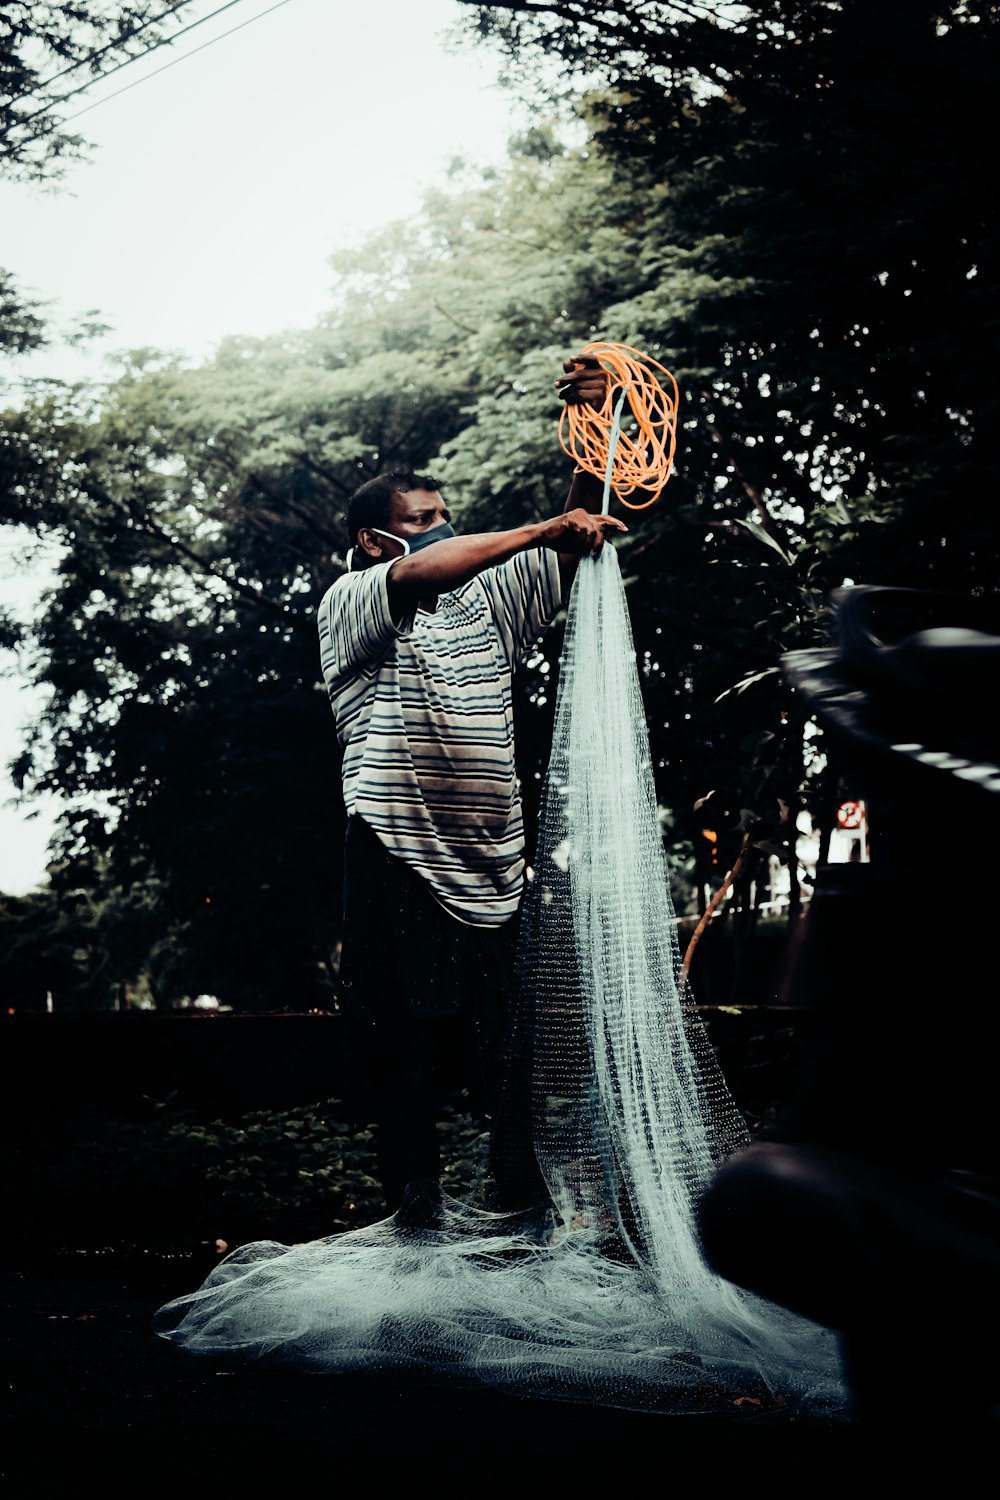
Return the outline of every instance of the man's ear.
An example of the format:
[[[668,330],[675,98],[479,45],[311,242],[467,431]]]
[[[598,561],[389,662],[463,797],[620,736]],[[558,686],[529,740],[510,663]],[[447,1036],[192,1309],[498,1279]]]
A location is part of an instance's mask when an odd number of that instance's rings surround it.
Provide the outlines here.
[[[366,554],[371,557],[380,558],[384,549],[383,544],[379,541],[375,532],[368,528],[361,528],[358,533],[358,543]]]

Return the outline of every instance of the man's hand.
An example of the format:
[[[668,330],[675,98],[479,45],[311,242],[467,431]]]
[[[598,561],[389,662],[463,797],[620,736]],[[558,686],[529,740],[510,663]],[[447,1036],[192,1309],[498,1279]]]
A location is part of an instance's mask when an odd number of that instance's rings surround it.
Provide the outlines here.
[[[609,390],[611,377],[595,357],[580,354],[563,362],[564,375],[555,381],[558,395],[566,404],[575,405],[587,404],[599,408],[603,406]]]
[[[575,508],[540,524],[538,532],[539,544],[571,558],[588,555],[596,556],[600,551],[608,534],[628,532],[627,526],[617,518],[601,514],[596,515],[582,508]]]

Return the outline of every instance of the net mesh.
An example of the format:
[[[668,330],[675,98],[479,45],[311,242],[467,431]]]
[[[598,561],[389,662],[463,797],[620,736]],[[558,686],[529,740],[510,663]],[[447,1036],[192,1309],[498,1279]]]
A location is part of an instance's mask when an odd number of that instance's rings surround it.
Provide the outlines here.
[[[270,1241],[243,1245],[220,1263],[200,1289],[159,1309],[156,1330],[194,1354],[278,1359],[321,1372],[419,1372],[432,1380],[656,1411],[843,1416],[848,1405],[835,1334],[738,1288],[711,1271],[701,1254],[695,1219],[698,1198],[718,1163],[748,1137],[684,984],[659,826],[649,747],[625,597],[616,553],[608,544],[579,566],[571,598],[535,864],[523,906],[517,985],[490,1166],[476,1201],[419,1199],[382,1223],[296,1247]]]

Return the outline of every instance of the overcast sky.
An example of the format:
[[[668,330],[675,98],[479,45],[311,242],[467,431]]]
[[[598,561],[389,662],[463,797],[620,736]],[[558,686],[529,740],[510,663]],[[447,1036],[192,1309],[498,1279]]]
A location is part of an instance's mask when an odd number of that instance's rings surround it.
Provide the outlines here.
[[[214,19],[66,105],[66,113],[88,109],[73,126],[95,144],[89,161],[73,169],[56,191],[0,182],[0,264],[15,276],[22,291],[48,301],[53,321],[67,323],[94,308],[113,327],[110,335],[80,354],[56,347],[19,362],[5,376],[104,377],[112,351],[150,345],[204,358],[227,333],[263,335],[311,323],[330,301],[329,253],[416,209],[425,188],[441,182],[454,155],[484,165],[502,160],[509,134],[526,123],[516,100],[496,87],[497,62],[482,48],[448,48],[446,35],[465,8],[450,0],[242,0]],[[7,804],[14,791],[5,770],[38,703],[16,682],[0,680],[0,891],[21,894],[44,881],[51,808],[30,819]],[[45,576],[14,574],[10,543],[0,537],[0,588],[5,602],[30,611]],[[218,10],[221,0],[197,0],[179,13],[187,25]]]

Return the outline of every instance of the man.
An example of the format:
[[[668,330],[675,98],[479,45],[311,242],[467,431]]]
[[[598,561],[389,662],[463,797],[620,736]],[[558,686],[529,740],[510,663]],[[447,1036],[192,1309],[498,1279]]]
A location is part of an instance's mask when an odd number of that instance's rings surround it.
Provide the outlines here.
[[[575,474],[562,515],[504,531],[456,537],[437,480],[398,468],[360,486],[349,507],[350,569],[326,594],[319,607],[321,663],[344,752],[342,774],[348,818],[341,969],[343,999],[360,1086],[354,1106],[376,1125],[378,1167],[388,1212],[396,1212],[409,1185],[417,1196],[439,1177],[438,1120],[447,1084],[463,1077],[480,1114],[492,1108],[524,875],[524,839],[514,757],[511,677],[528,648],[553,619],[579,556],[598,553],[607,535],[627,530],[618,519],[600,515],[602,485],[589,474]],[[566,360],[558,394],[567,402],[602,405],[609,378],[594,360]]]

